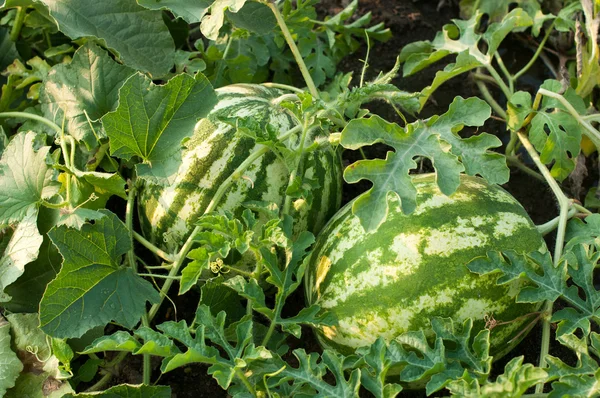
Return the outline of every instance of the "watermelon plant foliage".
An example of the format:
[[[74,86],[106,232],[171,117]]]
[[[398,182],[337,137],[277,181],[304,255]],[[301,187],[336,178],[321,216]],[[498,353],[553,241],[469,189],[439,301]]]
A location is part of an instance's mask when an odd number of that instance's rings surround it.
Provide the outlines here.
[[[404,45],[392,69],[366,80],[369,52],[360,79],[338,69],[343,57],[390,39],[393,33],[369,14],[357,15],[359,1],[351,1],[336,14],[320,19],[317,0],[107,0],[2,0],[0,8],[0,396],[167,397],[176,391],[156,377],[200,363],[218,386],[234,397],[271,396],[384,397],[411,396],[415,390],[457,396],[588,396],[598,395],[600,336],[597,332],[600,296],[594,281],[600,258],[600,218],[589,209],[597,209],[596,189],[582,183],[582,165],[592,164],[600,139],[597,96],[599,5],[589,0],[496,2],[461,0],[460,19],[451,20],[434,39]],[[490,353],[496,326],[510,323],[486,313],[484,318],[459,320],[432,316],[425,327],[388,338],[373,336],[373,343],[344,353],[310,346],[311,328],[333,332],[344,322],[323,304],[302,305],[302,286],[319,231],[341,203],[341,151],[349,162],[342,175],[348,185],[364,180],[372,184],[352,205],[355,233],[375,236],[393,208],[408,218],[419,205],[412,175],[425,169],[434,173],[441,206],[456,194],[463,174],[482,177],[491,185],[511,180],[510,165],[547,183],[559,206],[559,217],[537,227],[541,233],[557,230],[552,252],[491,251],[462,265],[474,275],[485,275],[499,285],[510,285],[517,302],[533,304],[518,338],[541,322],[540,361],[529,364],[517,351],[499,368]],[[423,118],[418,116],[445,82],[459,76],[472,78],[481,96],[468,98],[457,96],[441,114]],[[183,236],[149,236],[143,223],[155,191],[159,189],[157,219],[171,218]],[[410,93],[397,88],[398,73],[409,76],[450,57],[454,57],[421,91]],[[510,62],[511,39],[528,36],[533,56],[523,65]],[[534,88],[524,78],[535,64],[543,64],[553,78]],[[115,386],[115,375],[139,362],[141,379]],[[506,125],[507,136],[481,132],[491,117]],[[385,118],[368,110],[375,101],[391,106],[397,117]],[[588,197],[583,205],[561,183],[578,184]],[[365,156],[385,146],[386,156]],[[193,308],[177,308],[177,295]],[[483,331],[473,325],[486,321]]]

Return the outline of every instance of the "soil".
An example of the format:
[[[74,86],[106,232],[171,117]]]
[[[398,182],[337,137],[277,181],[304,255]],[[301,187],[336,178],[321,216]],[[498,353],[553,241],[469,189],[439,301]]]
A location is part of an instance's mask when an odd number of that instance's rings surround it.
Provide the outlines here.
[[[393,33],[392,39],[386,43],[377,43],[371,50],[366,78],[373,78],[381,71],[390,71],[403,46],[414,41],[433,39],[436,33],[453,18],[458,18],[458,8],[452,0],[438,10],[437,1],[391,0],[360,0],[357,15],[363,15],[368,12],[372,13],[374,23],[383,22]],[[521,202],[537,225],[556,216],[556,208],[553,196],[544,184],[524,174],[513,172],[510,182],[504,187]],[[207,366],[192,365],[182,369],[170,372],[161,376],[157,384],[172,386],[173,397],[223,397],[228,396],[207,373]],[[437,90],[419,117],[423,118],[445,112],[455,96],[469,97],[478,95],[476,85],[466,76],[451,80]],[[453,60],[446,61],[406,78],[398,78],[392,83],[408,92],[419,91],[433,80],[435,73]],[[537,363],[538,349],[541,338],[540,328],[536,327],[512,353],[516,355],[525,355],[525,362]],[[175,298],[175,305],[180,311],[177,318],[191,320],[200,295],[190,292],[184,296]],[[343,61],[339,68],[343,71],[354,71],[354,76],[360,76],[366,49],[360,49],[357,54]],[[142,366],[137,357],[124,364],[121,382],[140,382],[139,370]],[[289,341],[291,348],[303,348],[309,351],[321,351],[310,330],[304,329],[301,340]],[[322,15],[330,15],[342,10],[347,0],[326,0],[317,8]],[[390,121],[401,122],[392,109],[381,103],[369,104],[369,109]],[[285,311],[292,315],[297,313],[302,308],[304,301],[301,289],[290,299]],[[345,203],[370,187],[368,183],[345,186],[344,196]],[[481,130],[506,138],[503,123],[490,119]],[[172,308],[166,305],[156,319],[174,319]],[[386,147],[372,147],[367,156],[385,157]],[[416,397],[426,395],[409,390],[399,396]],[[355,154],[346,152],[344,159],[348,163],[357,159]],[[159,364],[155,363],[153,381],[160,377]],[[494,367],[500,371],[509,358],[497,362]],[[365,391],[363,396],[371,396]],[[520,62],[516,59],[510,62]]]

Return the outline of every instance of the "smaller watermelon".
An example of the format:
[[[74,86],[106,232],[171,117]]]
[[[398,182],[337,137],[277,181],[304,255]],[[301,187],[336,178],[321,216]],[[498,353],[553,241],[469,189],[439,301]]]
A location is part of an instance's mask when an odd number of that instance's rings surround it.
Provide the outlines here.
[[[484,317],[489,316],[500,322],[516,321],[494,328],[491,333],[491,353],[498,357],[509,351],[517,342],[509,343],[532,318],[516,319],[539,309],[538,305],[514,302],[520,280],[508,286],[496,284],[497,275],[480,276],[469,271],[466,264],[476,257],[485,255],[490,250],[511,250],[528,253],[536,250],[547,251],[544,240],[521,205],[506,191],[479,178],[461,175],[461,184],[454,194],[447,196],[440,192],[433,174],[414,176],[413,181],[417,190],[417,208],[411,215],[403,214],[398,201],[392,202],[386,221],[374,232],[365,232],[351,210],[352,202],[346,205],[331,219],[318,238],[310,258],[305,278],[306,299],[309,305],[317,304],[337,317],[339,324],[334,327],[322,327],[315,330],[323,346],[347,354],[359,347],[372,344],[380,335],[389,341],[407,331],[430,330],[431,317],[448,317],[461,324],[467,318],[473,318],[475,334],[485,326]]]
[[[251,84],[236,84],[216,89],[218,103],[208,116],[199,122],[192,137],[184,145],[182,163],[172,184],[168,186],[146,183],[138,199],[139,216],[143,234],[153,243],[170,252],[177,251],[193,229],[198,218],[203,215],[219,188],[248,157],[264,147],[223,120],[249,119],[266,130],[270,130],[279,136],[296,126],[298,121],[276,103],[276,99],[285,94],[282,90]],[[316,182],[311,205],[303,199],[293,201],[292,214],[295,220],[294,234],[309,230],[316,234],[339,208],[341,202],[342,170],[340,152],[330,146],[304,154],[304,168],[300,175]],[[260,201],[275,203],[281,208],[284,204],[291,171],[283,160],[270,150],[257,159],[245,170],[243,178],[238,179],[220,200],[216,210],[228,210],[240,216],[243,202]],[[291,137],[293,146],[299,137]]]

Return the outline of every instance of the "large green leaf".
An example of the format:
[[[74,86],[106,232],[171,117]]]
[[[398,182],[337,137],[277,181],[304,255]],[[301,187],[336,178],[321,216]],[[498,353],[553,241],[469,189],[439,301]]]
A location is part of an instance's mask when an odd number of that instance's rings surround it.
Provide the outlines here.
[[[187,22],[190,24],[195,23],[199,23],[204,15],[207,13],[214,0],[141,0],[137,0],[138,4],[146,8],[154,10],[169,10],[177,17],[183,18]]]
[[[450,106],[449,111],[440,116],[435,116],[425,121],[417,121],[402,128],[377,116],[353,120],[342,130],[341,145],[349,149],[355,149],[377,143],[383,143],[394,148],[396,152],[388,152],[386,159],[362,160],[350,165],[344,172],[344,179],[351,184],[366,178],[373,182],[373,187],[354,202],[352,211],[361,219],[361,223],[367,231],[375,229],[386,219],[390,198],[394,196],[400,199],[403,212],[410,214],[415,208],[416,191],[409,175],[409,170],[417,168],[416,157],[425,157],[431,160],[437,175],[437,183],[441,191],[447,195],[453,194],[459,184],[459,174],[464,171],[470,175],[479,174],[490,182],[500,184],[508,181],[509,171],[503,156],[488,150],[502,144],[497,137],[484,133],[463,140],[457,133],[465,126],[481,126],[490,115],[490,108],[484,101],[477,98],[464,99],[458,96]]]
[[[52,170],[46,163],[46,159],[51,147],[43,146],[36,151],[37,144],[35,132],[20,133],[13,137],[0,159],[0,206],[0,226],[22,221],[32,209],[36,209],[41,201],[48,198],[56,192],[51,184]]]
[[[161,12],[145,9],[132,0],[106,0],[102,1],[90,0],[40,0],[49,8],[51,16],[56,20],[62,32],[73,39],[84,37],[95,37],[104,41],[109,48],[113,49],[126,64],[136,69],[148,72],[155,77],[165,76],[173,65],[173,60],[175,48],[172,37],[162,19]]]
[[[4,235],[0,234],[0,252],[2,252],[2,257],[0,257],[0,301],[9,301],[4,289],[14,282],[24,273],[26,265],[37,259],[43,239],[37,228],[37,209],[30,207],[25,217],[10,234],[7,230]]]
[[[127,229],[117,216],[106,210],[102,210],[105,216],[91,224],[87,224],[80,230],[60,226],[53,229],[48,234],[59,250],[64,259],[62,268],[56,279],[49,284],[40,305],[40,327],[49,335],[59,338],[79,337],[92,328],[113,321],[128,328],[133,328],[144,313],[146,300],[153,303],[159,302],[159,295],[149,282],[137,276],[131,267],[123,267],[120,263],[121,257],[132,247]]]
[[[132,76],[119,91],[119,104],[117,110],[102,117],[102,123],[110,140],[111,154],[127,160],[136,155],[145,163],[136,165],[139,176],[166,185],[174,179],[181,160],[181,144],[183,139],[192,135],[197,121],[208,114],[216,102],[216,95],[207,79],[200,72],[194,78],[184,73],[173,78],[165,85],[155,86],[150,79],[139,73]]]
[[[96,146],[98,139],[106,136],[98,120],[108,112],[114,111],[118,102],[118,90],[129,77],[133,74],[134,70],[116,62],[102,49],[92,42],[88,42],[77,50],[70,64],[58,64],[51,69],[42,86],[39,97],[45,116],[61,126],[65,118],[65,130],[79,141],[83,141],[89,149]],[[92,122],[91,127],[84,112],[86,112]]]
[[[7,390],[14,386],[16,380],[23,368],[23,365],[11,348],[11,342],[10,327],[9,323],[4,322],[0,326],[0,396],[4,396]],[[0,317],[0,322],[2,321]]]

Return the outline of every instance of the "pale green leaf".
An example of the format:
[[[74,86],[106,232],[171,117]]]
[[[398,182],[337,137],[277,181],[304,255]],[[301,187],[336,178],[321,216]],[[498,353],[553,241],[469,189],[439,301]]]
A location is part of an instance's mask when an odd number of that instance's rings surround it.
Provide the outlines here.
[[[23,372],[18,378],[15,386],[7,392],[4,398],[21,398],[25,397],[30,398],[62,398],[65,394],[74,393],[73,389],[69,383],[65,381],[59,381],[47,373],[43,373],[37,374],[33,372]]]
[[[129,160],[133,156],[138,156],[145,162],[136,166],[139,176],[157,183],[167,184],[175,178],[181,159],[181,144],[183,139],[191,136],[197,121],[208,114],[216,102],[216,95],[207,79],[200,73],[194,78],[186,74],[178,75],[170,80],[166,85],[158,86],[145,76],[139,73],[132,76],[119,90],[119,105],[115,111],[102,117],[102,123],[110,140],[111,155]]]
[[[60,269],[61,262],[61,258],[56,247],[49,241],[51,240],[45,235],[37,259],[26,266],[24,274],[7,288],[5,290],[6,295],[10,296],[10,301],[2,303],[3,307],[12,312],[37,312],[39,309],[39,303],[48,283],[55,278]]]
[[[210,6],[214,0],[137,0],[138,4],[146,8],[154,10],[169,10],[177,17],[183,18],[188,24],[199,23],[204,15],[206,14]]]
[[[106,351],[115,351],[136,352],[142,345],[129,333],[125,331],[118,331],[110,335],[103,336],[95,340],[79,354],[88,354]]]
[[[509,33],[513,31],[519,31],[534,24],[533,21],[529,15],[521,8],[516,8],[509,13],[499,22],[491,24],[487,29],[483,36],[483,38],[488,42],[488,54],[494,54],[497,50],[499,46]]]
[[[52,169],[45,163],[51,147],[43,146],[36,151],[36,133],[28,133],[20,133],[14,136],[5,150],[0,161],[0,207],[0,226],[18,222],[26,217],[30,209],[36,209],[41,200],[49,197],[53,194],[51,185]]]
[[[175,48],[172,37],[163,21],[160,11],[148,10],[140,6],[135,1],[107,0],[99,2],[95,0],[41,0],[48,8],[52,17],[57,21],[60,31],[73,39],[84,37],[95,37],[104,41],[108,47],[114,50],[125,64],[139,70],[148,72],[155,77],[161,77],[168,73],[173,64],[173,59]]]
[[[8,314],[6,317],[10,324],[12,335],[15,337],[13,343],[16,349],[23,352],[27,352],[27,347],[29,347],[35,351],[40,359],[44,359],[49,358],[52,353],[45,334],[39,327],[39,318],[37,313],[31,313],[29,314]]]
[[[204,17],[201,23],[201,31],[205,37],[211,40],[215,40],[219,37],[219,32],[224,23],[226,10],[234,13],[239,11],[245,4],[246,0],[215,0],[210,9],[210,14]]]
[[[10,324],[5,323],[0,325],[0,396],[4,395],[6,391],[15,385],[16,380],[23,368],[23,365],[17,356],[15,352],[12,351],[11,346]]]
[[[149,282],[137,276],[132,268],[120,266],[120,257],[132,248],[129,234],[124,224],[112,213],[106,210],[101,210],[106,215],[92,224],[87,224],[80,230],[64,227],[56,227],[48,233],[50,237],[59,250],[64,259],[62,268],[56,279],[49,284],[40,305],[40,327],[48,334],[56,338],[79,337],[92,328],[113,321],[129,328],[134,327],[145,311],[146,300],[154,304],[160,300],[159,295]]]
[[[532,111],[532,99],[530,93],[522,91],[518,91],[511,96],[507,105],[507,123],[509,128],[513,131],[519,130],[523,125],[526,118]]]
[[[354,202],[353,213],[359,217],[364,228],[369,231],[377,228],[386,219],[390,198],[395,196],[400,199],[403,212],[410,214],[415,208],[416,192],[408,172],[417,167],[415,157],[426,157],[431,160],[437,175],[436,181],[441,191],[448,196],[458,188],[460,173],[464,171],[470,175],[479,174],[491,183],[506,183],[510,174],[503,156],[489,150],[502,144],[497,137],[484,133],[463,140],[457,133],[465,126],[481,126],[490,115],[490,108],[484,101],[476,98],[464,99],[458,96],[450,106],[449,111],[440,116],[435,116],[425,121],[418,121],[408,125],[404,128],[388,122],[377,116],[353,120],[342,130],[341,145],[349,149],[355,149],[381,142],[393,148],[396,152],[388,152],[385,159],[363,160],[350,165],[344,172],[344,179],[351,184],[366,178],[373,182],[373,187]]]
[[[8,144],[8,138],[2,126],[0,126],[0,156],[1,158],[2,154],[7,146]]]
[[[92,148],[98,145],[98,139],[106,136],[98,120],[108,112],[114,111],[118,102],[118,90],[129,77],[133,74],[134,70],[118,63],[109,56],[107,52],[92,42],[88,42],[76,51],[70,64],[57,64],[50,71],[42,86],[40,93],[40,101],[45,116],[60,126],[65,119],[65,131],[79,141],[83,141],[88,148]],[[88,113],[89,123],[84,112]]]
[[[171,388],[167,386],[162,386],[136,385],[124,384],[115,386],[101,392],[88,393],[68,394],[64,395],[64,398],[95,398],[99,397],[114,398],[171,398]]]
[[[0,234],[0,248],[4,248],[0,261],[0,297],[6,296],[5,289],[19,278],[24,273],[26,265],[38,258],[39,250],[43,241],[43,237],[39,232],[37,226],[37,217],[38,213],[37,209],[30,207],[24,219],[20,221],[14,230],[10,233]],[[4,239],[8,241],[5,247],[3,243]]]
[[[84,226],[87,221],[97,220],[105,216],[98,211],[90,209],[84,208],[79,207],[72,210],[67,210],[66,212],[62,213],[55,226],[61,226],[63,225],[71,228],[80,229]]]

